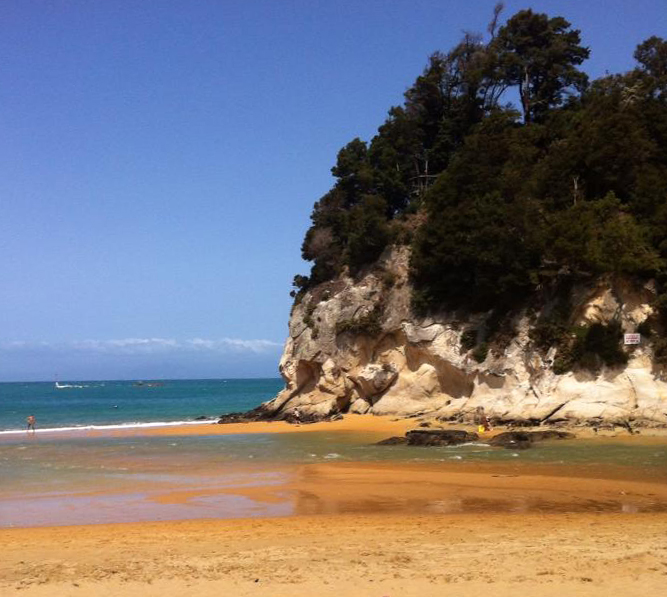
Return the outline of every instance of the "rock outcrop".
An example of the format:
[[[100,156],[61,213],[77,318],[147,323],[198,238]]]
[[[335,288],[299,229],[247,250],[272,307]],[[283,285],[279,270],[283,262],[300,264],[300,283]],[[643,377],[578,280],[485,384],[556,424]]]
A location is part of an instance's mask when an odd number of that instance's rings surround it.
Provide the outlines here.
[[[558,375],[553,368],[559,350],[554,347],[546,351],[536,346],[531,334],[538,313],[527,307],[513,315],[511,330],[503,345],[492,346],[481,363],[473,358],[473,351],[465,348],[465,335],[485,328],[488,313],[444,313],[422,319],[410,311],[411,290],[408,278],[408,249],[402,248],[387,250],[374,268],[355,280],[346,275],[310,290],[292,309],[287,340],[279,368],[287,386],[274,400],[261,405],[264,412],[280,417],[295,407],[305,414],[320,418],[343,412],[415,416],[423,413],[444,420],[472,421],[481,406],[488,417],[498,422],[541,423],[667,425],[667,377],[664,370],[656,365],[649,345],[623,347],[629,356],[627,365],[614,368],[602,367],[596,374],[581,369]],[[651,315],[652,286],[638,286],[625,281],[602,279],[574,288],[572,324],[618,321],[625,332],[632,332]]]
[[[526,449],[531,447],[534,443],[543,441],[556,440],[574,439],[575,435],[569,432],[553,430],[535,431],[531,432],[523,431],[512,431],[500,433],[489,440],[489,445],[513,449]]]

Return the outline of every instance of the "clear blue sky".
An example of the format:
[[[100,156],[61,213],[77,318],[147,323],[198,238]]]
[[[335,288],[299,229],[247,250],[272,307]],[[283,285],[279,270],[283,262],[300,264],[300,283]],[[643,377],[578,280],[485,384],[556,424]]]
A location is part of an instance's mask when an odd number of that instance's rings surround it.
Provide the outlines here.
[[[338,149],[356,136],[368,140],[425,65],[428,54],[453,47],[465,30],[484,31],[496,0],[340,0],[264,1],[196,0],[2,0],[0,10],[0,380],[111,378],[274,376],[286,334],[292,277],[309,269],[300,259],[300,247],[313,203],[332,185],[330,171]],[[556,0],[540,2],[506,2],[504,18],[525,7],[570,19],[593,53],[584,68],[594,77],[631,68],[633,47],[649,36],[667,33],[667,0]]]

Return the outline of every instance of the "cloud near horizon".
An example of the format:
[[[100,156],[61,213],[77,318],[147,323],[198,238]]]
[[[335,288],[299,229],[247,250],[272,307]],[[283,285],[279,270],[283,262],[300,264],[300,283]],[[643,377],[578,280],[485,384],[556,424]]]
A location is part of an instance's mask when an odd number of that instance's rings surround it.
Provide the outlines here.
[[[29,341],[9,341],[0,343],[0,350],[7,352],[21,351],[78,352],[131,355],[136,354],[146,355],[150,354],[187,353],[206,352],[222,354],[229,354],[250,353],[259,354],[273,352],[282,347],[282,343],[264,339],[245,339],[231,338],[209,339],[197,338],[182,340],[163,338],[126,338],[107,340],[86,340],[63,342]]]

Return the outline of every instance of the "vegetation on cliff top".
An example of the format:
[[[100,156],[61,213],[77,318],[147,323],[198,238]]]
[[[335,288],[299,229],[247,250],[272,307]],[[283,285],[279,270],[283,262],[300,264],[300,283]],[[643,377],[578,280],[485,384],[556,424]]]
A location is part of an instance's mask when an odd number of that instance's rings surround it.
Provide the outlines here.
[[[635,50],[636,69],[590,82],[580,67],[590,54],[581,44],[580,33],[564,19],[523,9],[499,26],[501,5],[497,6],[486,38],[468,33],[449,53],[434,52],[422,74],[406,92],[404,105],[390,108],[388,117],[369,144],[356,138],[340,150],[332,172],[337,182],[315,205],[301,254],[313,263],[310,277],[296,276],[295,287],[301,293],[347,270],[353,275],[377,259],[388,244],[410,244],[414,309],[423,312],[444,307],[511,308],[558,276],[583,277],[609,273],[654,277],[658,284],[658,303],[667,307],[667,41],[653,36]],[[575,350],[586,354],[586,336]],[[518,97],[519,110],[507,101]],[[596,329],[589,341],[605,334]]]

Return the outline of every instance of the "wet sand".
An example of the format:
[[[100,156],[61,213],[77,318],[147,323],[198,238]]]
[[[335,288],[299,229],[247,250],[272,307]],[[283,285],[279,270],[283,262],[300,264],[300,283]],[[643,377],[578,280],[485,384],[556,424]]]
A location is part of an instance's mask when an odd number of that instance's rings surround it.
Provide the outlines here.
[[[228,500],[243,500],[260,506],[259,512],[275,512],[273,517],[10,529],[0,529],[3,557],[0,563],[0,595],[65,595],[156,595],[317,595],[384,596],[409,595],[511,595],[518,590],[540,595],[627,595],[662,594],[667,578],[667,478],[626,467],[591,467],[499,462],[456,463],[330,462],[297,465],[279,464],[264,472],[277,474],[268,482],[244,483],[242,466],[234,470],[239,480],[229,486],[183,486],[177,482],[155,487],[134,487],[143,494],[128,502],[109,502],[108,509],[122,509],[131,521],[133,505],[171,507],[176,519],[181,508]],[[417,422],[379,417],[347,417],[342,421],[296,427],[282,423],[259,423],[123,430],[121,434],[165,435],[270,432],[304,433],[323,429],[401,435]],[[634,435],[618,430],[624,441],[665,445],[663,433]],[[585,441],[607,442],[610,437],[593,437],[592,432],[583,434]],[[96,497],[113,497],[109,491]]]
[[[502,463],[430,464],[373,462],[369,463],[330,463],[283,467],[281,479],[270,484],[258,484],[225,488],[191,489],[176,488],[162,491],[150,499],[163,504],[182,504],[219,495],[232,495],[245,497],[258,504],[286,504],[285,514],[297,516],[332,514],[409,514],[420,513],[461,514],[606,512],[611,513],[667,513],[667,484],[664,480],[648,480],[625,469],[599,469],[595,478],[590,478],[580,467],[516,466]]]

